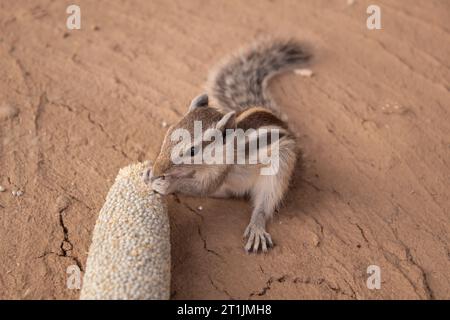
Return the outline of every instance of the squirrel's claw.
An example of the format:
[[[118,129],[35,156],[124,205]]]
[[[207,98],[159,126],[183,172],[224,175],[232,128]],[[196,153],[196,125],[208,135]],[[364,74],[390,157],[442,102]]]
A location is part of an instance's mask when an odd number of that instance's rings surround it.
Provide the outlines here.
[[[151,182],[152,169],[151,168],[147,168],[142,174],[142,179],[145,184],[150,184]]]
[[[273,247],[273,243],[270,234],[266,232],[264,227],[256,225],[257,224],[250,223],[247,227],[244,233],[244,237],[248,239],[246,244],[244,248],[248,254],[251,250],[254,254],[258,252],[260,246],[263,253],[268,252],[268,247]]]

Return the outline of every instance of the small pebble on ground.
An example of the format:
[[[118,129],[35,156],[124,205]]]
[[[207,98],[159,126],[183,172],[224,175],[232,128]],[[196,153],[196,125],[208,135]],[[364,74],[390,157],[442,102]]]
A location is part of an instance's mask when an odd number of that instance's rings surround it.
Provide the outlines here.
[[[23,191],[19,190],[14,190],[11,192],[13,196],[19,197],[23,195]]]

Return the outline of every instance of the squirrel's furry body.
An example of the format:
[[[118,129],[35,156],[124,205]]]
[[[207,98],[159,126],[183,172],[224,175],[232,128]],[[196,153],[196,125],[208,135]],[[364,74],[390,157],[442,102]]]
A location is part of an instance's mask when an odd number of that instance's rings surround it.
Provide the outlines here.
[[[296,160],[296,141],[287,124],[278,117],[279,109],[271,98],[267,88],[268,81],[272,76],[305,63],[310,57],[303,46],[292,40],[267,40],[259,42],[222,62],[209,76],[207,94],[200,95],[193,100],[187,114],[175,125],[170,127],[164,140],[160,153],[155,161],[151,173],[152,188],[163,194],[176,192],[195,196],[232,197],[249,195],[253,204],[253,213],[249,224],[244,234],[248,239],[244,249],[256,251],[260,248],[265,252],[272,243],[271,236],[265,231],[266,220],[271,217],[286,193]],[[170,140],[170,135],[174,130],[183,128],[192,133],[194,129],[194,121],[201,121],[204,129],[213,128],[223,131],[227,129],[276,129],[280,132],[276,145],[279,151],[279,168],[275,175],[260,175],[260,169],[264,164],[174,164],[169,156],[176,143]],[[194,144],[186,144],[185,149],[195,152]],[[270,152],[273,144],[269,143],[266,149]]]

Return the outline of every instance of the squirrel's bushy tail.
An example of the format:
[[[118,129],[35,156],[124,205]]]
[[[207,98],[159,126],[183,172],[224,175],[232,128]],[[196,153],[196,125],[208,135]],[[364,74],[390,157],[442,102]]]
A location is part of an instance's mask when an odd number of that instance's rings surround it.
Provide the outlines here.
[[[311,56],[307,49],[301,44],[293,40],[263,40],[257,42],[250,47],[229,58],[223,62],[210,74],[208,82],[208,92],[221,109],[230,110],[237,110],[252,106],[260,106],[269,108],[278,111],[278,109],[275,105],[266,89],[268,80],[273,76],[284,71],[295,68],[309,60]]]

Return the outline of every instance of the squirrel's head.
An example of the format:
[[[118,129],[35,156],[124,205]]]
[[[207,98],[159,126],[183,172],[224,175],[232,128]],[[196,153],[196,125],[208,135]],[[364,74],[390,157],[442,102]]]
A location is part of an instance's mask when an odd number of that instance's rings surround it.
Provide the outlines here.
[[[153,164],[152,173],[152,179],[164,178],[164,177],[177,179],[181,178],[192,177],[196,171],[206,167],[207,166],[202,160],[200,164],[194,160],[199,150],[203,150],[208,144],[213,142],[217,143],[215,138],[204,141],[205,132],[208,136],[207,129],[215,129],[215,133],[220,131],[222,139],[221,142],[225,144],[225,138],[226,129],[235,129],[236,125],[235,112],[222,113],[216,109],[209,106],[208,95],[202,94],[193,99],[184,117],[177,123],[169,127],[161,147],[160,152]],[[178,161],[174,161],[174,156],[177,156]]]

